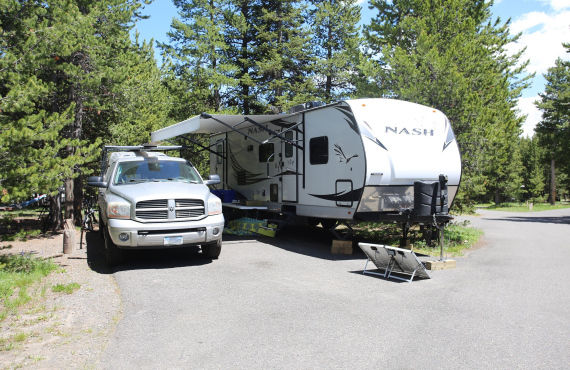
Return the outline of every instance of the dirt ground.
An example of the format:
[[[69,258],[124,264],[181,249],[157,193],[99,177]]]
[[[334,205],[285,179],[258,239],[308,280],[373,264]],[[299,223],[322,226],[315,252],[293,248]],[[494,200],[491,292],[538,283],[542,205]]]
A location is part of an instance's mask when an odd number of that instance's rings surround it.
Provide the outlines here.
[[[80,250],[78,231],[74,250],[72,254],[63,255],[63,234],[41,238],[36,238],[23,242],[0,242],[0,254],[30,253],[37,257],[50,258],[63,269],[53,272],[37,286],[29,290],[37,289],[39,298],[22,307],[19,314],[10,316],[0,323],[0,365],[1,369],[26,368],[56,369],[67,368],[98,368],[99,359],[122,314],[121,302],[118,288],[110,271],[105,266],[100,250],[102,242],[97,232],[87,233],[89,251],[84,242]],[[70,294],[52,292],[51,286],[59,284],[76,283],[80,285],[79,289]]]

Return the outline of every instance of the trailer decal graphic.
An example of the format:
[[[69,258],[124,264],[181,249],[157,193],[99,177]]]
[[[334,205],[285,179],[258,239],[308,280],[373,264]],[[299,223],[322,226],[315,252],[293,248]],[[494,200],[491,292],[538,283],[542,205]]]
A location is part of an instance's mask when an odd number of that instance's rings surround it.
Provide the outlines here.
[[[231,162],[232,168],[235,172],[234,177],[239,185],[249,185],[257,183],[263,181],[267,179],[262,173],[253,173],[248,171],[239,164],[235,156],[231,150],[229,151]]]
[[[348,164],[352,158],[357,158],[360,156],[357,154],[352,155],[348,157],[347,157],[342,149],[339,144],[334,144],[334,150],[336,154],[339,158],[340,163],[346,162],[344,163]]]
[[[337,202],[341,202],[358,201],[361,197],[364,188],[360,188],[347,192],[340,192],[332,194],[325,194],[321,195],[315,194],[308,194],[317,198],[334,201]]]
[[[376,144],[385,150],[388,151],[388,150],[378,139],[372,132],[372,127],[367,123],[369,122],[363,121],[365,125],[363,128],[362,132],[363,136],[374,142]]]
[[[335,107],[335,110],[336,109],[346,116],[345,120],[353,131],[354,131],[359,135],[360,135],[359,128],[358,130],[358,125],[351,110],[349,108],[343,107]]]
[[[301,174],[297,172],[292,170],[287,170],[273,176],[273,177],[277,177],[287,175],[299,175]]]

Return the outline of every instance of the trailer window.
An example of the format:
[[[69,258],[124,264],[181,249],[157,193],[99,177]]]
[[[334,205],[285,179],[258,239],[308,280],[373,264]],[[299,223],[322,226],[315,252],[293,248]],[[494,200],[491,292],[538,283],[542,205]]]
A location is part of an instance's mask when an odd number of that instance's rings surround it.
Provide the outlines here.
[[[328,136],[322,136],[320,137],[310,138],[310,164],[313,165],[324,164],[328,163]]]
[[[286,142],[285,145],[285,156],[286,158],[290,158],[293,157],[294,149],[293,145],[289,143]],[[285,133],[285,138],[290,141],[293,141],[293,132],[291,131],[289,131]]]
[[[274,144],[272,143],[264,143],[266,144],[261,144],[259,147],[259,162],[265,163],[268,162],[273,162],[275,157],[274,154]]]

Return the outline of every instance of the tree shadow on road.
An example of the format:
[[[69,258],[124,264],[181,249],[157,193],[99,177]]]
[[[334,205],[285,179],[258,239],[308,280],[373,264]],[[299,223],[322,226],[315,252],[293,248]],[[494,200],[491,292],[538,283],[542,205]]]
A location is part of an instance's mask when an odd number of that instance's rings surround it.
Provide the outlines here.
[[[547,223],[558,224],[570,224],[570,216],[548,217],[531,217],[515,216],[510,217],[496,218],[482,218],[483,220],[496,221],[502,221],[523,222]]]

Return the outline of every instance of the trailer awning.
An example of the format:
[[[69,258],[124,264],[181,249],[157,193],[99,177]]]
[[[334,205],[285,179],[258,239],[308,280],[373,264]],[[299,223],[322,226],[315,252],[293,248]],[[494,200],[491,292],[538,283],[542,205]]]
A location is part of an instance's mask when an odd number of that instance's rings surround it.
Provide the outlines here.
[[[153,143],[192,133],[199,134],[211,134],[235,131],[245,135],[243,130],[249,127],[262,125],[269,122],[279,125],[281,123],[283,127],[289,127],[297,123],[293,120],[284,120],[296,115],[298,113],[286,114],[256,115],[226,115],[206,114],[204,113],[186,120],[158,130],[151,133],[151,140]]]

